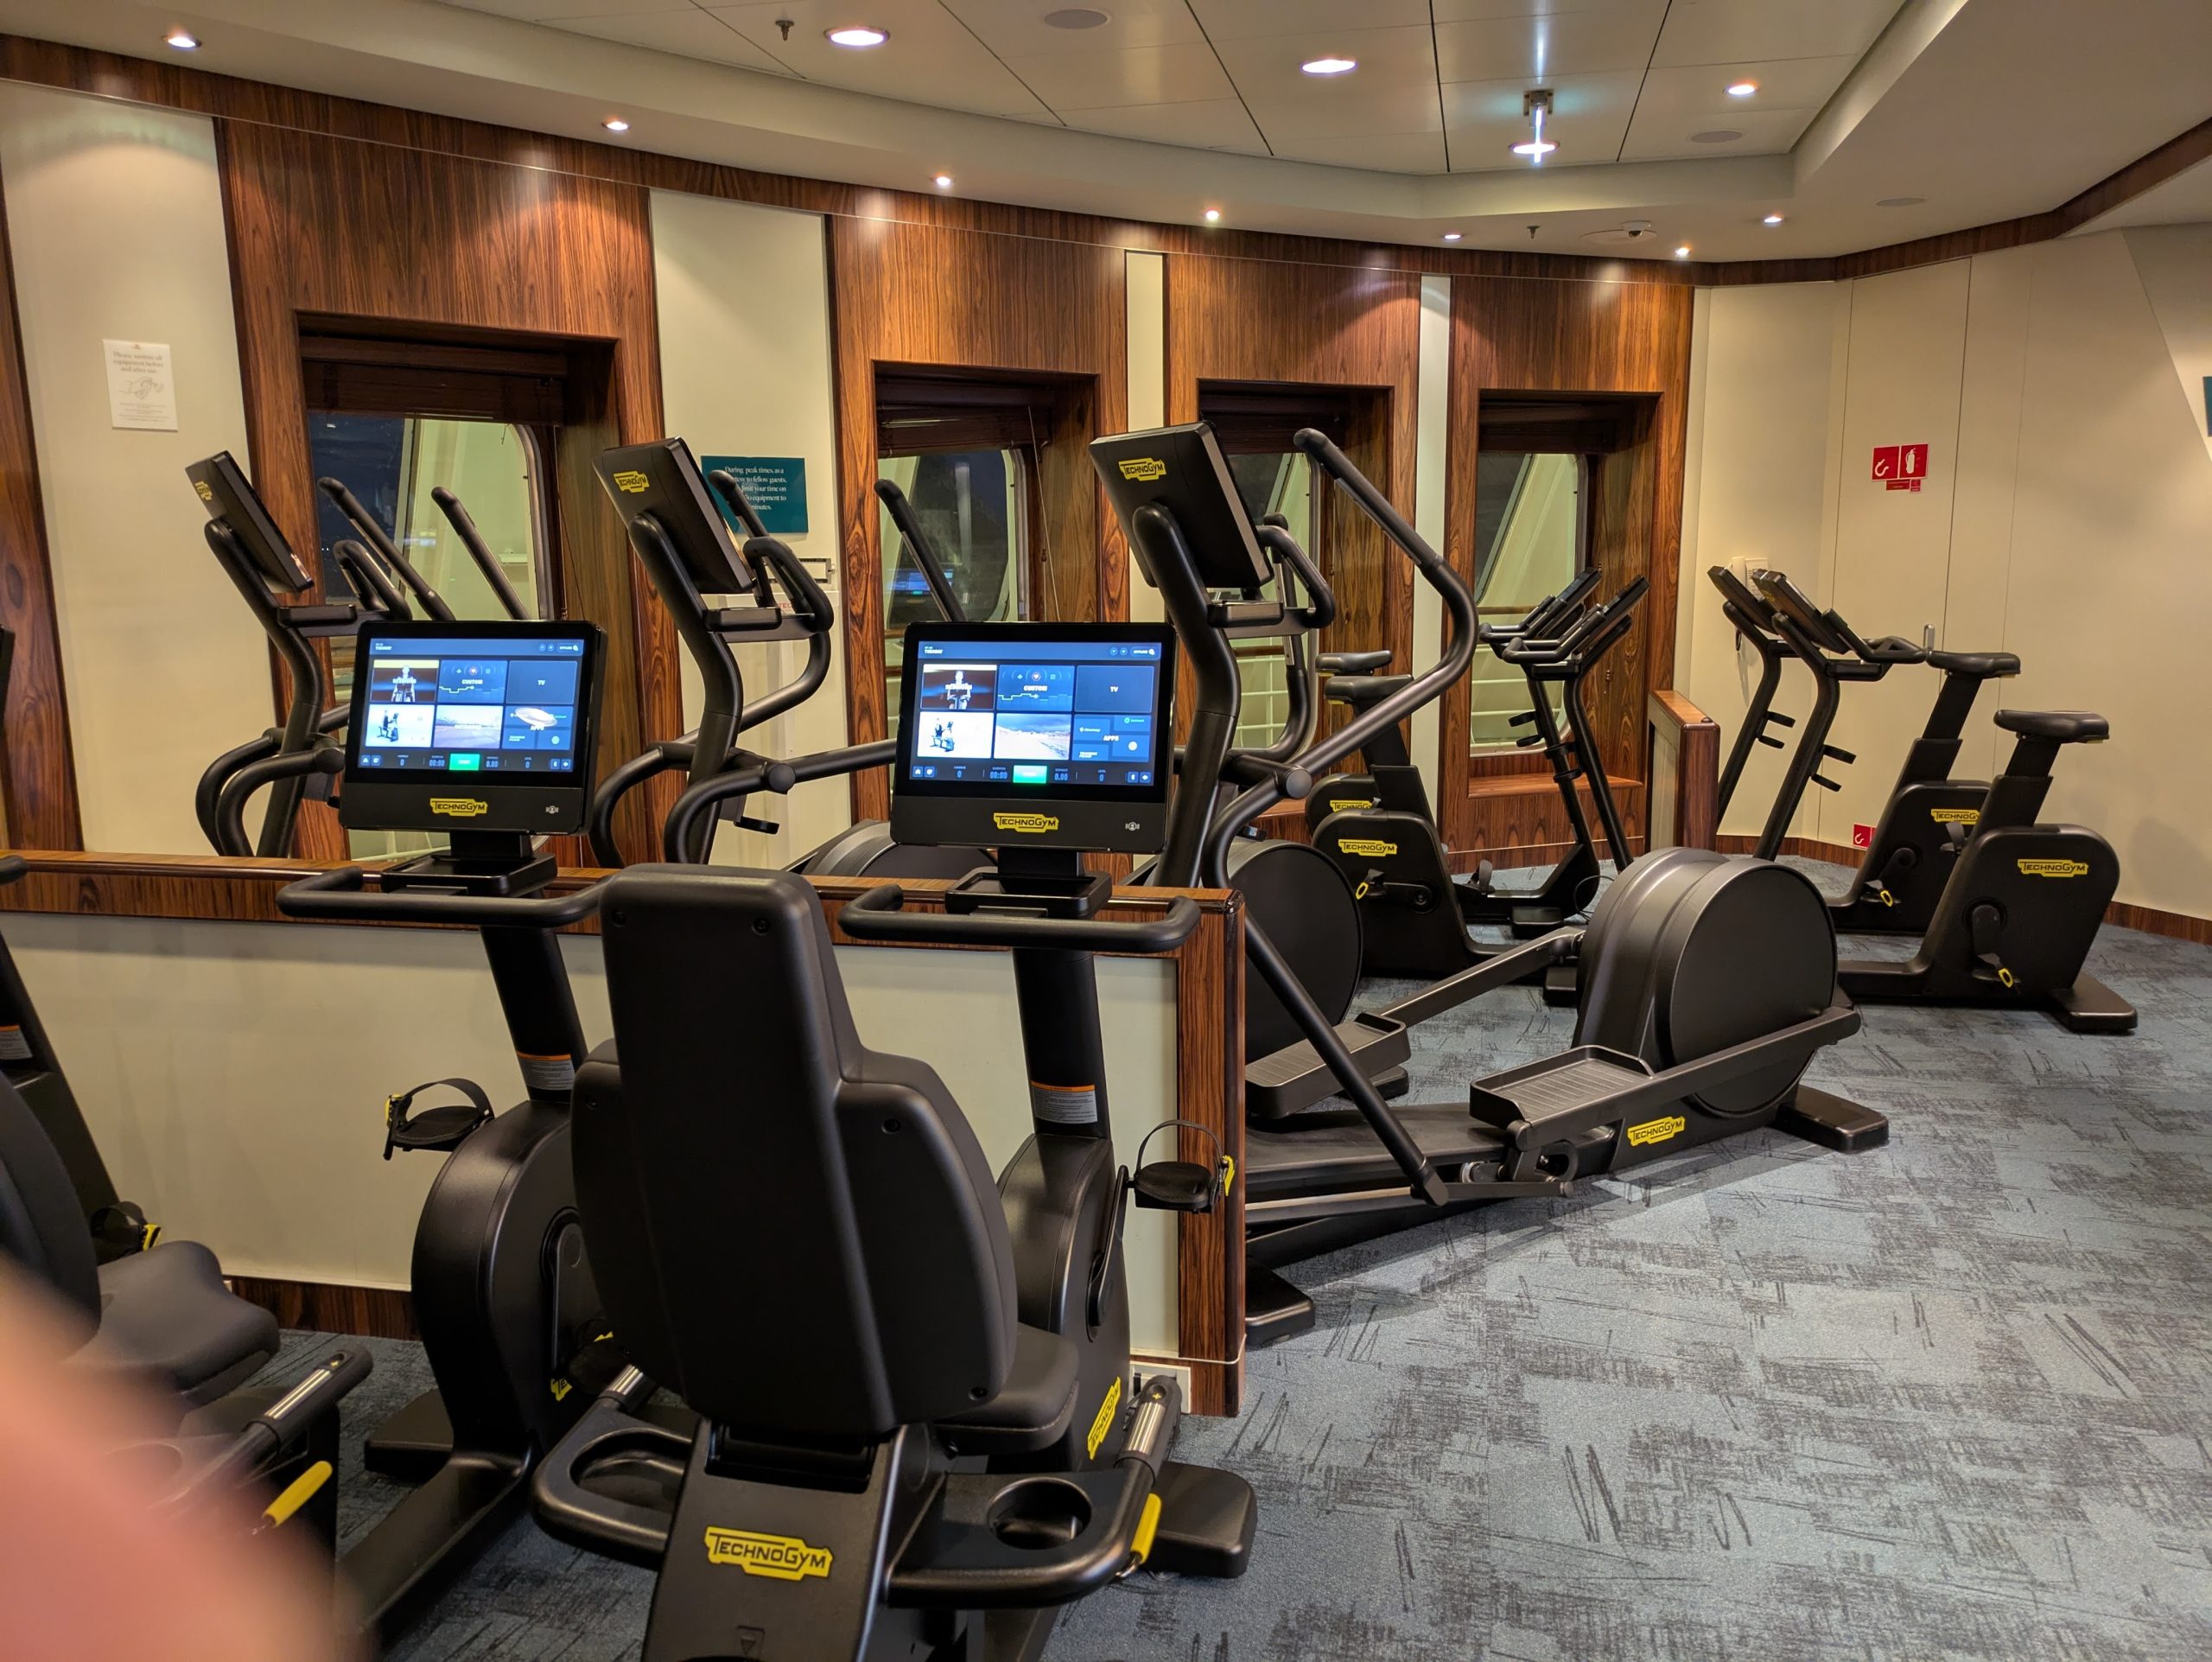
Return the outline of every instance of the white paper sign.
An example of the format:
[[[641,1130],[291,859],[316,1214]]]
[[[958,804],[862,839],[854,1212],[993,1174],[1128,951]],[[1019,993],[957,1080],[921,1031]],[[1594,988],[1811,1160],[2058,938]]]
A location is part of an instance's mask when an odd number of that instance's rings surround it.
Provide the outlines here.
[[[105,340],[104,344],[112,427],[117,429],[174,431],[178,430],[177,408],[170,347],[164,343]]]

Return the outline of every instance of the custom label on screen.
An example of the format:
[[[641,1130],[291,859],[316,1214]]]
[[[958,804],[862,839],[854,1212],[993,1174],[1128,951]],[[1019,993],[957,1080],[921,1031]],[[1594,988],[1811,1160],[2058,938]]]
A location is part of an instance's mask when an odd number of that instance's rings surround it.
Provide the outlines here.
[[[2054,857],[2020,858],[2015,863],[2021,875],[2052,878],[2074,878],[2087,875],[2090,869],[2088,863]]]
[[[1112,1427],[1115,1412],[1121,1400],[1122,1386],[1121,1379],[1117,1376],[1112,1383],[1087,1433],[1086,1441],[1087,1457],[1095,1458]]]
[[[812,1546],[799,1538],[710,1526],[705,1532],[705,1543],[710,1563],[738,1566],[747,1574],[795,1582],[810,1576],[825,1578],[830,1574],[834,1557],[830,1548]]]
[[[1625,1134],[1630,1147],[1644,1147],[1665,1142],[1679,1135],[1687,1128],[1687,1119],[1681,1116],[1669,1116],[1629,1127]]]
[[[1154,458],[1133,458],[1121,461],[1117,466],[1125,479],[1137,482],[1149,482],[1163,478],[1167,469],[1164,460]]]
[[[1357,857],[1379,858],[1396,855],[1399,844],[1378,839],[1340,838],[1337,844],[1340,852]]]

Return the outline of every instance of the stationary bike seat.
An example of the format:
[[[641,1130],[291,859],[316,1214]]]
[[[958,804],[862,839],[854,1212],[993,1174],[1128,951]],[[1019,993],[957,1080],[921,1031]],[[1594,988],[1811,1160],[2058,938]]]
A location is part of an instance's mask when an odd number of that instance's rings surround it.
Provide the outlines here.
[[[1935,651],[1927,653],[1926,663],[1947,674],[1954,674],[1978,679],[2012,677],[2020,673],[2020,661],[2017,655],[2008,653],[1958,653]]]
[[[2031,711],[1999,710],[1994,718],[1997,727],[2022,735],[2050,740],[2059,743],[2101,742],[2108,738],[2108,722],[2101,715],[2082,711]]]
[[[1324,685],[1326,697],[1361,710],[1370,708],[1411,683],[1414,678],[1411,674],[1402,673],[1384,676],[1333,676]]]
[[[1367,674],[1387,668],[1393,654],[1387,649],[1369,651],[1324,653],[1317,660],[1318,668],[1324,673],[1335,676]]]

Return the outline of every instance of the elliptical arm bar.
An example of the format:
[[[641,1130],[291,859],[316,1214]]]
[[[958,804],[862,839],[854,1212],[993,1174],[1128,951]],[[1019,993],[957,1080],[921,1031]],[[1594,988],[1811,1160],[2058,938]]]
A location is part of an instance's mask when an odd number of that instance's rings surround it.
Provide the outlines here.
[[[780,539],[763,535],[747,539],[744,551],[757,570],[772,570],[791,601],[791,614],[809,629],[807,659],[793,680],[747,704],[738,731],[745,731],[804,702],[819,688],[826,678],[831,658],[831,634],[836,619],[834,605],[799,558]],[[728,474],[717,469],[717,477],[728,478]]]
[[[398,620],[408,620],[411,614],[406,602],[370,551],[361,544],[347,538],[334,544],[332,552],[360,604],[366,609]]]
[[[1286,527],[1263,522],[1255,528],[1256,540],[1294,574],[1309,597],[1306,606],[1295,608],[1306,628],[1311,632],[1325,628],[1336,621],[1338,608],[1333,590],[1314,562]],[[1286,592],[1281,597],[1287,608],[1290,607],[1291,596]]]
[[[764,538],[769,535],[764,522],[752,505],[735,475],[727,469],[716,468],[707,475],[709,485],[742,523],[748,538]]]
[[[315,774],[335,775],[343,770],[344,753],[334,748],[323,747],[314,749],[276,753],[236,769],[223,783],[214,807],[215,833],[213,840],[218,854],[242,856],[255,853],[244,828],[244,810],[249,797],[264,786]]]
[[[969,621],[907,497],[893,481],[879,477],[874,487],[899,534],[903,552],[921,575],[944,622],[964,623]]]
[[[390,570],[395,573],[420,603],[428,617],[441,621],[454,621],[454,615],[449,605],[405,556],[392,538],[343,481],[327,475],[315,482]]]
[[[195,787],[194,802],[195,817],[204,837],[216,854],[251,853],[251,849],[226,850],[218,809],[224,788],[239,769],[277,753],[281,741],[274,728],[215,758],[202,774]]]
[[[765,789],[781,795],[800,783],[889,765],[896,755],[896,740],[887,739],[795,758],[734,769],[702,780],[688,787],[671,809],[663,831],[664,857],[674,863],[700,863],[693,856],[695,829],[702,815],[721,801]]]
[[[587,834],[596,863],[607,868],[619,868],[624,863],[613,837],[613,818],[622,798],[658,773],[689,765],[695,750],[687,740],[661,741],[609,771],[594,791],[587,810]]]
[[[494,595],[507,618],[516,621],[528,621],[531,615],[505,573],[504,570],[458,496],[442,485],[432,488],[432,498],[454,530]]]

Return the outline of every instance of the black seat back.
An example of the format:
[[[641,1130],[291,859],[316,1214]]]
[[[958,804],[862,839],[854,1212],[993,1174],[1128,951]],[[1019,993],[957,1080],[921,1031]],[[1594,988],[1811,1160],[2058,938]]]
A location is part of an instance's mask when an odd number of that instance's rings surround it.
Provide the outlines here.
[[[0,1077],[0,1255],[48,1285],[97,1324],[101,1307],[97,1261],[93,1242],[73,1183],[58,1150],[12,1084]]]
[[[639,1366],[710,1420],[772,1439],[880,1437],[900,1424],[946,1418],[996,1394],[1010,1368],[1017,1317],[1011,1244],[992,1174],[972,1130],[934,1072],[917,1060],[872,1053],[858,1041],[820,904],[804,880],[788,874],[663,865],[634,867],[612,880],[601,912],[619,1067],[590,1067],[578,1079],[574,1135],[577,1191],[594,1277],[616,1336]]]

